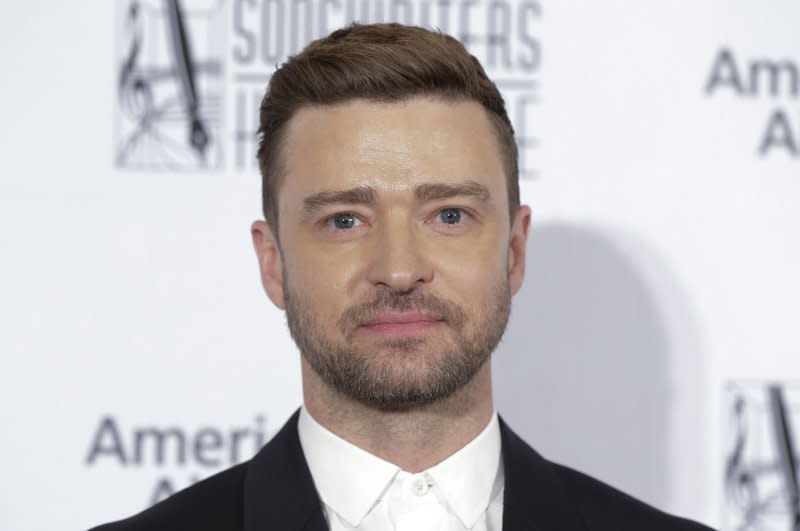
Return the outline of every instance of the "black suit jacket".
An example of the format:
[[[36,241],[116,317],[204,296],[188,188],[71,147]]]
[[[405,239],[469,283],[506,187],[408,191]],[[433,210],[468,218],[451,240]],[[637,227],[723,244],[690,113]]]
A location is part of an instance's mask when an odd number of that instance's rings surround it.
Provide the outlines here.
[[[276,436],[252,459],[208,478],[178,493],[131,518],[97,527],[93,531],[324,531],[327,526],[322,506],[301,448],[297,431],[298,413],[295,413]],[[503,531],[672,531],[709,530],[705,526],[661,512],[579,472],[545,460],[508,428],[501,418],[500,424],[505,476]]]

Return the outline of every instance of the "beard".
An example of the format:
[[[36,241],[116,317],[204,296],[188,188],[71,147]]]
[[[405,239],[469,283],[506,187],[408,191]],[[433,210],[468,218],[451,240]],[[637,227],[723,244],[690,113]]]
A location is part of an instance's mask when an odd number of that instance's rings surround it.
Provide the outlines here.
[[[511,295],[506,277],[490,291],[485,304],[469,312],[454,302],[419,290],[399,294],[388,289],[378,290],[370,301],[347,308],[337,322],[339,335],[326,333],[312,302],[289,290],[288,279],[284,276],[285,309],[290,333],[307,362],[326,384],[356,401],[383,410],[404,410],[444,399],[466,385],[489,359],[505,331],[510,313]],[[431,339],[427,337],[414,337],[382,341],[366,347],[359,347],[356,335],[360,326],[380,315],[389,312],[419,311],[442,321],[452,333],[445,346],[430,347]]]

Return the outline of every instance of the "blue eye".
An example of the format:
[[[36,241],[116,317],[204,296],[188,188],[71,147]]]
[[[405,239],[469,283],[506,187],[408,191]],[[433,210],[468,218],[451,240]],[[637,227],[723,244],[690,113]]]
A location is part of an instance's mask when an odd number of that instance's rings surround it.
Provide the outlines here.
[[[462,211],[457,208],[447,208],[440,211],[438,215],[439,219],[445,224],[452,225],[460,223],[462,218]]]
[[[353,214],[349,213],[340,213],[342,214],[337,214],[332,218],[335,228],[341,230],[345,230],[353,228],[357,223],[357,218]]]

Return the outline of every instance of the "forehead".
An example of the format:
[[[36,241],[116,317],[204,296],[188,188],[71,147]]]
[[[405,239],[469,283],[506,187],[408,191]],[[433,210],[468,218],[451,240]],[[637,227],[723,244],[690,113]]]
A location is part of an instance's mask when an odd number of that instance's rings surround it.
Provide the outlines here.
[[[397,102],[379,102],[367,100],[354,100],[334,105],[304,107],[289,121],[283,147],[285,176],[280,195],[293,202],[298,201],[300,195],[324,189],[342,189],[369,184],[380,191],[403,191],[425,182],[450,182],[477,181],[498,192],[505,187],[501,152],[494,127],[486,111],[479,103],[467,100],[447,101],[441,99],[420,97]]]

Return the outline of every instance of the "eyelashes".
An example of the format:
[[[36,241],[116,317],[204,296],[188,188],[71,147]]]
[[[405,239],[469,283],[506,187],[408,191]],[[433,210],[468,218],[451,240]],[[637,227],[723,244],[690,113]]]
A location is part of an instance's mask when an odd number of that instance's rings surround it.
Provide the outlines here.
[[[335,230],[349,230],[364,223],[358,217],[358,216],[350,212],[345,212],[341,213],[338,213],[331,216],[325,220],[327,224],[331,225]]]
[[[436,211],[427,221],[427,223],[432,223],[450,228],[455,228],[472,221],[474,217],[469,210],[461,207],[445,207]],[[365,223],[357,213],[349,211],[343,211],[324,218],[321,222],[324,227],[336,232],[349,232],[360,227]]]

